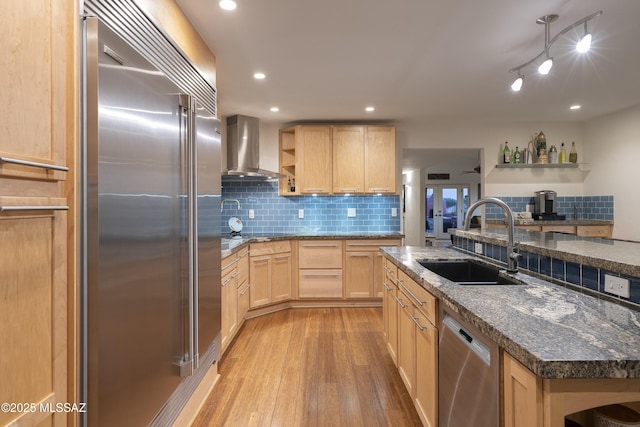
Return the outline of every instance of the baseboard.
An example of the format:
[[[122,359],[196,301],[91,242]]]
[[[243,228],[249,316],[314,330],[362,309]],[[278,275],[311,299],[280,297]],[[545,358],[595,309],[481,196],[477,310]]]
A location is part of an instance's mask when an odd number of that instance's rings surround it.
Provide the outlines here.
[[[183,409],[178,416],[173,424],[173,427],[178,427],[191,426],[214,388],[220,377],[217,370],[218,362],[214,362],[211,366]]]
[[[249,319],[287,309],[298,308],[322,308],[375,307],[382,307],[382,298],[370,298],[372,299],[352,300],[336,300],[320,299],[294,300],[286,301],[249,310],[245,316],[245,319]]]

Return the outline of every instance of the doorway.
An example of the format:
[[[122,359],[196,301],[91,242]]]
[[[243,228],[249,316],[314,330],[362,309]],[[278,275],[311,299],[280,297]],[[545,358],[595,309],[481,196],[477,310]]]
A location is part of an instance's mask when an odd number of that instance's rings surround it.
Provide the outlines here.
[[[469,185],[427,185],[425,189],[425,236],[428,238],[434,238],[438,240],[450,239],[450,235],[449,230],[462,227],[465,214],[469,205]]]

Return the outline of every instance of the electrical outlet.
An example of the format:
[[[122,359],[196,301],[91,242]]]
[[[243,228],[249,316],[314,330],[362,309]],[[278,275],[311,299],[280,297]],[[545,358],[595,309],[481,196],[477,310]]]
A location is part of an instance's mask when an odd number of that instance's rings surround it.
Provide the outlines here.
[[[303,219],[304,217],[304,209],[299,209],[298,212],[298,217],[299,219]]]
[[[482,255],[483,253],[483,247],[482,243],[480,243],[476,242],[474,246],[474,252],[477,254]]]
[[[622,297],[629,298],[630,292],[629,280],[622,278],[605,274],[604,287],[605,292],[611,293]]]
[[[393,217],[397,217],[398,211],[397,213],[397,208],[392,208],[391,211],[391,216]]]
[[[347,213],[347,217],[356,217],[356,208],[348,208]]]
[[[255,211],[253,209],[249,209],[248,211],[248,215],[250,219],[254,219],[255,217]]]

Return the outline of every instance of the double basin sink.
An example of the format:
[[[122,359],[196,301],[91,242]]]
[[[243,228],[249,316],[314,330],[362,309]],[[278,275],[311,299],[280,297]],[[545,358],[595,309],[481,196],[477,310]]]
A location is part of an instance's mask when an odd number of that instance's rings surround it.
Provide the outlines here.
[[[500,267],[483,263],[476,260],[460,260],[436,261],[424,260],[418,262],[419,264],[436,274],[460,285],[517,285],[519,283],[500,273]]]

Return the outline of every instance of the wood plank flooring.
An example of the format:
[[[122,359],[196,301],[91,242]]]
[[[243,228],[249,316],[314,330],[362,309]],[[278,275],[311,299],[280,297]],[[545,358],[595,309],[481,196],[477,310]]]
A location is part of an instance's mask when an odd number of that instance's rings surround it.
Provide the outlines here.
[[[246,321],[235,341],[223,357],[218,368],[221,378],[195,421],[194,426],[395,426],[421,426],[419,417],[385,346],[382,329],[382,308],[302,308],[285,310]]]

